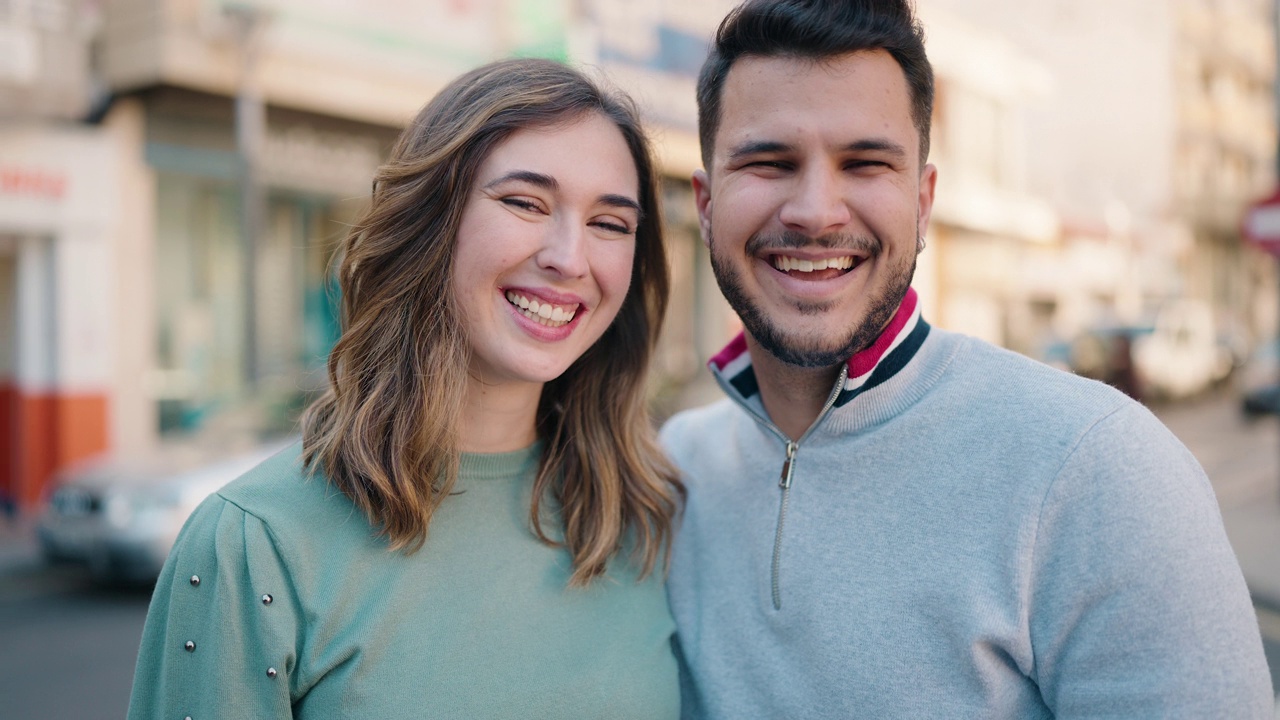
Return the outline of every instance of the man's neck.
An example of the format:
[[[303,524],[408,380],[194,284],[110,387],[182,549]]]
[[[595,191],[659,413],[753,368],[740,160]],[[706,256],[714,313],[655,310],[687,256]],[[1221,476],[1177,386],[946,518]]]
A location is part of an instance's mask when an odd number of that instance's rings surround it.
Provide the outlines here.
[[[823,368],[804,368],[783,362],[757,344],[748,333],[746,339],[762,402],[769,417],[775,426],[794,441],[799,439],[817,419],[830,395],[842,364]]]

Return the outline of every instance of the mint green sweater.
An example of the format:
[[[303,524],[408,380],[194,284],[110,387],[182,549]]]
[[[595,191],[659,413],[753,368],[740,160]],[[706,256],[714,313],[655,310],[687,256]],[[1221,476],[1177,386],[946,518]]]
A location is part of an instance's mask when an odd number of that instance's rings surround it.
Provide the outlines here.
[[[528,528],[529,493],[538,462],[537,448],[497,455],[464,455],[458,485],[434,517],[426,545],[416,553],[391,552],[345,495],[301,470],[298,446],[291,447],[206,500],[187,523],[160,576],[146,621],[129,710],[131,720],[185,718],[656,718],[675,717],[679,710],[677,673],[669,642],[674,629],[659,577],[640,582],[623,558],[586,590],[567,588],[571,564],[567,552],[538,543]]]

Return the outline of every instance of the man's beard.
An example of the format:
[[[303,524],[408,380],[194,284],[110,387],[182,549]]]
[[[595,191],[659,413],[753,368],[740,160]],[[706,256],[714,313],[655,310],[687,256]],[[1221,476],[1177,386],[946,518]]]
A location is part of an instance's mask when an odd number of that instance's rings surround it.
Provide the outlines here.
[[[748,295],[733,263],[717,256],[713,235],[709,243],[712,268],[721,291],[753,339],[769,353],[784,363],[805,368],[823,368],[835,366],[873,343],[887,325],[900,305],[911,283],[916,265],[915,255],[911,254],[901,267],[891,268],[886,287],[879,295],[869,298],[868,310],[862,319],[850,318],[851,325],[841,338],[803,338],[790,334],[770,318]],[[841,235],[813,239],[795,232],[785,232],[778,235],[754,235],[746,242],[745,255],[757,258],[765,248],[777,250],[815,245],[825,248],[846,248],[867,254],[866,262],[879,259],[883,251],[882,243],[877,238]],[[794,306],[802,315],[813,315],[832,311],[832,303],[796,302]]]

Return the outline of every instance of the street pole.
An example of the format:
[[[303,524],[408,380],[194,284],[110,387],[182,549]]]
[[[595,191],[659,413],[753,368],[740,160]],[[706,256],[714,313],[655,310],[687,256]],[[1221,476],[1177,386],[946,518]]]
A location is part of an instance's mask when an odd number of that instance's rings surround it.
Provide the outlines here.
[[[1275,150],[1276,185],[1280,188],[1280,0],[1272,0],[1273,32],[1273,48],[1275,67],[1275,74],[1273,80],[1275,109],[1276,113],[1275,121],[1277,132]],[[1280,347],[1280,256],[1277,256],[1276,264],[1277,274],[1277,336],[1273,342]],[[1277,357],[1276,379],[1280,384],[1280,353]],[[1280,491],[1275,499],[1280,500]]]
[[[239,168],[239,218],[243,314],[243,341],[242,366],[246,395],[252,398],[259,382],[259,361],[257,327],[257,261],[258,239],[263,223],[265,206],[259,165],[266,129],[265,105],[257,79],[256,66],[261,34],[267,20],[265,11],[250,4],[225,5],[224,11],[235,26],[239,61],[239,73],[235,101],[235,135]]]

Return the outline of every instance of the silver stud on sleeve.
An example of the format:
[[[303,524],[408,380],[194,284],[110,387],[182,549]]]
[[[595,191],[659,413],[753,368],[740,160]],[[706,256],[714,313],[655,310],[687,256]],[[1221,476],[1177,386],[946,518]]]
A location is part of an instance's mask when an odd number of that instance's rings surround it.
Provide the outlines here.
[[[263,605],[271,605],[273,601],[273,596],[269,594],[264,594],[261,599]]]
[[[190,579],[190,584],[195,587],[199,586],[201,581],[198,575],[192,575]]]
[[[275,678],[278,674],[276,669],[273,667],[269,667],[266,672],[267,676],[270,678]]]
[[[188,652],[192,652],[196,649],[196,645],[194,641],[188,640],[184,645],[185,650]]]

